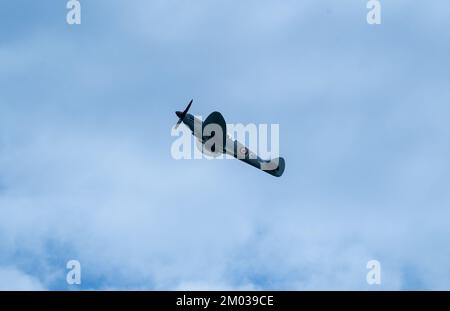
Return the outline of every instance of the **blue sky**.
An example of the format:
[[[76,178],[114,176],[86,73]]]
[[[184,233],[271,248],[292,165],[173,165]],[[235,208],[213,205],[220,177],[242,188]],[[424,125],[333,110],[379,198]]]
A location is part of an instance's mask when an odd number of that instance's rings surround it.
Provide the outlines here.
[[[65,23],[66,1],[15,1],[0,1],[0,289],[290,289],[301,290],[360,289],[365,290],[450,289],[449,166],[450,35],[449,1],[382,1],[382,25],[372,27],[366,23],[366,0],[324,1],[224,1],[118,1],[94,0],[82,1],[82,25],[70,26]],[[176,120],[174,111],[183,108],[192,97],[195,101],[191,112],[202,116],[219,109],[229,123],[280,123],[280,153],[287,159],[286,173],[279,180],[236,161],[174,161],[170,154],[170,131]],[[65,283],[66,264],[72,258],[82,262],[82,286],[70,287]],[[376,288],[366,284],[366,263],[373,258],[381,262],[382,284]]]

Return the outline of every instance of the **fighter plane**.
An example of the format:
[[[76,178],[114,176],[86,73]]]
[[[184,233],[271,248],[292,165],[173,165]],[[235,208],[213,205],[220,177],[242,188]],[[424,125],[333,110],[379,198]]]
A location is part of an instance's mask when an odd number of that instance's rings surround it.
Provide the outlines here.
[[[175,126],[175,130],[182,122],[190,129],[192,133],[201,143],[203,147],[202,152],[209,155],[216,156],[222,154],[227,154],[250,165],[276,177],[281,177],[284,172],[285,166],[285,160],[281,157],[269,160],[264,160],[251,151],[237,140],[233,140],[227,133],[225,120],[221,113],[217,111],[212,113],[203,121],[188,113],[194,100],[191,100],[184,111],[176,111],[176,114],[179,119]]]

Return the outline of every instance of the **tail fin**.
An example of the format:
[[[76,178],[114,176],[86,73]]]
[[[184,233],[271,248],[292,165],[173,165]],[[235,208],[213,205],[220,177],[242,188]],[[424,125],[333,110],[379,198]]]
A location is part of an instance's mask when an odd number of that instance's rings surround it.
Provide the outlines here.
[[[283,175],[285,168],[285,162],[284,158],[281,157],[274,159],[270,162],[273,162],[278,163],[278,167],[272,170],[267,170],[264,172],[266,172],[276,177],[280,177]]]

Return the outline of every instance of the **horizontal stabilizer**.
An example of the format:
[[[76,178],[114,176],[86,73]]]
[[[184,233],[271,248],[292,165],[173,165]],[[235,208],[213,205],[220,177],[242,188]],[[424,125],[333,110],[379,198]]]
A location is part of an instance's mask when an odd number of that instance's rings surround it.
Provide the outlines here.
[[[285,168],[285,162],[284,158],[280,157],[279,158],[273,159],[272,158],[271,163],[276,163],[278,164],[276,168],[275,169],[267,170],[263,170],[266,172],[276,177],[280,177],[283,175]]]

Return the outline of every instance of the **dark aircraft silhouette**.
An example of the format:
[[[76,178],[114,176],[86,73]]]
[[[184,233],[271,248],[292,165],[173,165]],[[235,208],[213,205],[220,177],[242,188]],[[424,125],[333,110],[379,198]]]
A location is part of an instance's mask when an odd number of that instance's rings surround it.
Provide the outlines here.
[[[264,160],[259,157],[242,144],[236,140],[231,139],[227,134],[225,120],[221,113],[217,112],[211,113],[203,122],[199,119],[188,113],[193,101],[192,99],[184,111],[176,111],[176,114],[179,119],[175,127],[175,130],[183,122],[192,132],[193,136],[197,138],[202,144],[203,148],[202,152],[212,156],[217,156],[221,154],[228,154],[250,165],[276,177],[281,177],[285,168],[285,160],[281,157],[270,160]]]

